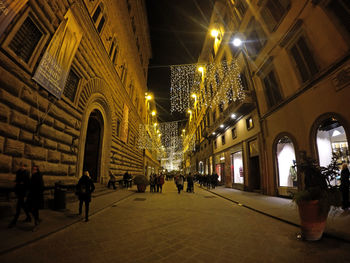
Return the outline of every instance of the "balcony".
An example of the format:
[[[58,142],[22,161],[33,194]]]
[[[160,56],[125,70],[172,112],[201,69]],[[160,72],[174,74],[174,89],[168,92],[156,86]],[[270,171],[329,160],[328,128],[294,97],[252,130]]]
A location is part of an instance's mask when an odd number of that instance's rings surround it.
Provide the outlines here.
[[[224,111],[220,113],[220,115],[216,120],[210,127],[206,127],[207,131],[208,137],[212,136],[213,132],[218,133],[220,133],[220,126],[221,124],[225,125],[225,127],[231,126],[239,120],[239,119],[248,114],[255,108],[255,104],[253,100],[252,96],[250,92],[246,92],[245,97],[243,100],[239,101],[231,102],[228,106]],[[232,119],[230,114],[235,114],[236,118]]]

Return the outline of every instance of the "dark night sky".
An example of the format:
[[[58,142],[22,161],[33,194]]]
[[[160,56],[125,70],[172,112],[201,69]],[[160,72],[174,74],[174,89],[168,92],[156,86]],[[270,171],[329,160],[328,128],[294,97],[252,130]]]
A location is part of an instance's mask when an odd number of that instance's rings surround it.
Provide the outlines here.
[[[170,69],[169,65],[178,64],[196,63],[203,44],[208,27],[213,4],[211,0],[146,0],[152,47],[152,58],[149,65],[148,86],[149,90],[154,92],[156,98],[158,115],[161,121],[167,121],[183,119],[184,116],[177,114],[170,115]]]

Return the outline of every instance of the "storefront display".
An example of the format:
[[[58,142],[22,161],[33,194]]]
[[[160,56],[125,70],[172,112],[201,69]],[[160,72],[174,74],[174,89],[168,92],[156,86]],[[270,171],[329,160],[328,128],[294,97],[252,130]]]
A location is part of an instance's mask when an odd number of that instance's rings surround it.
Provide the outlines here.
[[[243,156],[242,151],[241,151],[231,154],[231,175],[233,179],[233,183],[239,184],[243,184],[244,183]]]
[[[291,140],[286,136],[284,136],[278,141],[277,146],[277,150],[276,150],[278,166],[279,186],[282,187],[296,187],[297,185],[297,174],[295,166],[296,159],[294,146]]]

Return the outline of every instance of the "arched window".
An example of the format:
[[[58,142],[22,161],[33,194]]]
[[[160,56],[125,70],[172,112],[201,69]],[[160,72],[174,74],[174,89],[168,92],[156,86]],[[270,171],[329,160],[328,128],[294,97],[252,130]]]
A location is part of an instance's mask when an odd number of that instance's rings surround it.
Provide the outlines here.
[[[278,183],[280,187],[297,187],[297,173],[295,165],[296,161],[295,148],[293,143],[291,139],[287,136],[283,136],[277,141],[276,148],[276,155],[278,171]]]
[[[347,162],[348,164],[350,160],[347,135],[344,128],[340,122],[334,117],[330,117],[326,119],[318,126],[316,136],[316,142],[320,166],[327,166],[331,163],[333,153],[336,154],[338,163]]]

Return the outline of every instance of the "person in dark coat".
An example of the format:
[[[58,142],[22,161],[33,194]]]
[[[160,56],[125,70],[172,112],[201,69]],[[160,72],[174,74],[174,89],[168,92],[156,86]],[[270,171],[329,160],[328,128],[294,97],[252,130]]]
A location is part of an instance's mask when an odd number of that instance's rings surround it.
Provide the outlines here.
[[[157,177],[157,192],[163,193],[162,192],[162,187],[165,181],[164,180],[164,176],[161,172]]]
[[[94,184],[92,180],[89,175],[88,171],[84,171],[83,175],[79,180],[77,186],[77,190],[79,201],[79,215],[83,214],[82,213],[82,206],[84,202],[85,204],[85,222],[89,221],[88,220],[89,204],[91,201],[91,195],[95,188]]]
[[[341,182],[340,189],[342,193],[342,208],[345,209],[349,208],[349,184],[350,186],[349,179],[350,173],[348,167],[349,166],[345,163],[342,164],[341,175]]]
[[[9,228],[14,227],[16,224],[20,214],[21,210],[22,209],[23,209],[26,215],[26,220],[25,218],[26,223],[31,221],[31,217],[28,211],[27,207],[25,203],[25,198],[27,194],[29,189],[30,179],[29,172],[27,169],[27,165],[23,163],[20,163],[21,167],[18,169],[16,173],[15,186],[14,190],[17,197],[16,212],[16,213],[13,219],[9,225]]]
[[[43,199],[44,185],[43,178],[37,165],[32,166],[32,175],[30,181],[28,198],[27,199],[27,206],[29,210],[33,215],[35,222],[34,221],[36,227],[38,225],[40,221],[39,216],[39,210],[42,205]]]
[[[192,175],[191,174],[190,172],[187,177],[187,187],[186,192],[194,193],[194,179]]]
[[[110,178],[108,182],[108,187],[109,189],[112,184],[114,190],[115,188],[116,190],[115,181],[116,183],[116,179],[112,172],[110,170],[109,174]]]

